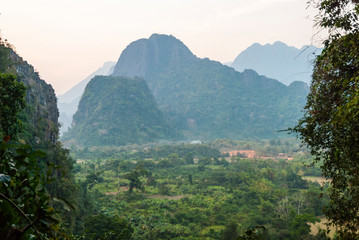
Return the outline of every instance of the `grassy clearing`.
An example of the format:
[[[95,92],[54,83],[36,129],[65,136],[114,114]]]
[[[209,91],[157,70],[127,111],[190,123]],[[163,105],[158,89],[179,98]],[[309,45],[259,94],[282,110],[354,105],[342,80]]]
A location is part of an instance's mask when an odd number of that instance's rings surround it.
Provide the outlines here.
[[[309,223],[309,224],[311,228],[311,233],[312,235],[316,235],[319,231],[321,229],[327,229],[327,225],[326,225],[328,222],[327,218],[323,216],[321,217],[320,218],[320,222],[316,222],[315,224],[311,223]],[[336,229],[334,226],[329,226],[330,231],[329,233],[329,237],[333,239],[334,235],[335,235]]]
[[[320,184],[321,185],[325,184],[326,183],[330,183],[331,180],[327,179],[323,177],[309,176],[303,176],[302,179],[312,182],[316,182]]]
[[[204,235],[205,235],[209,234],[211,231],[218,232],[220,232],[225,229],[225,226],[221,225],[217,225],[219,226],[211,226],[204,228],[201,232],[202,237]]]
[[[175,200],[178,200],[184,197],[184,195],[172,196],[161,195],[157,194],[159,195],[151,195],[147,196],[148,198],[159,199]]]

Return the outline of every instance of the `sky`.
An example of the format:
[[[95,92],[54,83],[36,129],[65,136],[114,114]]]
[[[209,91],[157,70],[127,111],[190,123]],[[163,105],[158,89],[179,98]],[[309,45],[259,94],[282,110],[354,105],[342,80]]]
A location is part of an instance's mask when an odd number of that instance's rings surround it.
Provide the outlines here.
[[[63,94],[68,90],[100,67],[107,61],[117,61],[124,48],[132,42],[140,38],[148,38],[152,33],[170,34],[181,40],[198,57],[224,62],[233,61],[237,55],[255,42],[263,44],[281,41],[298,48],[310,44],[320,46],[323,39],[316,35],[318,30],[314,27],[313,19],[317,9],[307,8],[306,0],[124,0],[63,0],[59,1],[47,0],[0,0],[0,24],[1,36],[15,46],[16,52],[33,66],[39,73],[42,79],[53,86],[57,95]]]

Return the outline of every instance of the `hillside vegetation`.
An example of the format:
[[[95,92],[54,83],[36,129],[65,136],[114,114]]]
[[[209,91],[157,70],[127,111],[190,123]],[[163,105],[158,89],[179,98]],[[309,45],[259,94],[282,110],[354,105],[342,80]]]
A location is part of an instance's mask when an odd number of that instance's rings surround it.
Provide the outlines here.
[[[64,139],[74,139],[78,144],[87,146],[114,145],[122,145],[155,141],[159,139],[173,139],[178,134],[165,120],[162,114],[158,109],[155,101],[144,80],[137,78],[133,79],[121,77],[105,76],[97,76],[89,82],[81,99],[78,110],[73,118],[73,126],[64,137]]]

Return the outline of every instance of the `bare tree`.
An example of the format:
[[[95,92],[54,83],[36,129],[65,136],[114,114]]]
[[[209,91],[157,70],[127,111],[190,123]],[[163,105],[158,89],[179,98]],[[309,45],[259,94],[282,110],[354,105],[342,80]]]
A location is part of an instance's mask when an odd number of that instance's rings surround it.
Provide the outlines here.
[[[278,205],[276,209],[279,217],[283,217],[284,219],[288,219],[291,207],[291,206],[287,197],[284,198],[278,202]]]

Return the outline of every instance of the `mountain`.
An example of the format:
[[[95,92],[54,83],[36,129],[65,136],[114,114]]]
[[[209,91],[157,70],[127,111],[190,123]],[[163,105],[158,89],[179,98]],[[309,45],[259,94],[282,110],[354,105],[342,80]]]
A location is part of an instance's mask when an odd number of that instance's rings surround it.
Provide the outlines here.
[[[163,71],[165,69],[175,68],[184,64],[187,65],[197,60],[191,51],[180,41],[172,36],[154,34],[148,39],[140,39],[130,44],[122,53],[116,65],[112,75],[116,76],[139,77],[148,77]]]
[[[60,114],[59,117],[59,121],[61,124],[60,135],[67,131],[68,127],[70,127],[72,120],[73,115],[76,111],[81,97],[87,84],[94,76],[98,75],[102,75],[106,76],[111,74],[114,70],[115,62],[108,61],[104,63],[104,65],[91,74],[86,78],[70,89],[70,90],[63,94],[58,96],[58,106]]]
[[[222,64],[226,66],[232,66],[230,65],[234,62],[223,62]]]
[[[310,85],[313,66],[313,61],[317,55],[321,53],[322,49],[310,45],[308,46],[304,46],[299,49],[285,44],[285,43],[277,41],[273,44],[267,44],[263,45],[256,43],[252,45],[238,55],[230,66],[239,71],[243,71],[246,69],[252,69],[262,75],[276,79],[285,84],[288,85],[294,81],[302,81]]]
[[[271,138],[279,136],[278,131],[295,125],[296,121],[301,117],[301,110],[305,104],[308,91],[307,85],[302,82],[295,82],[288,87],[276,80],[259,75],[254,70],[247,70],[241,73],[216,61],[198,58],[179,40],[172,36],[153,34],[150,38],[138,40],[128,45],[121,55],[114,69],[113,76],[138,77],[144,78],[154,96],[159,108],[164,114],[167,120],[183,131],[185,137],[189,139],[211,139],[228,137],[233,138]]]
[[[95,76],[87,85],[84,93],[80,101],[78,109],[73,118],[73,122],[69,132],[64,134],[64,140],[74,140],[79,144],[85,146],[114,145],[124,145],[129,144],[151,142],[162,139],[171,139],[177,136],[177,132],[169,126],[164,119],[162,114],[158,109],[154,98],[144,80],[139,78],[130,78],[107,76]]]

